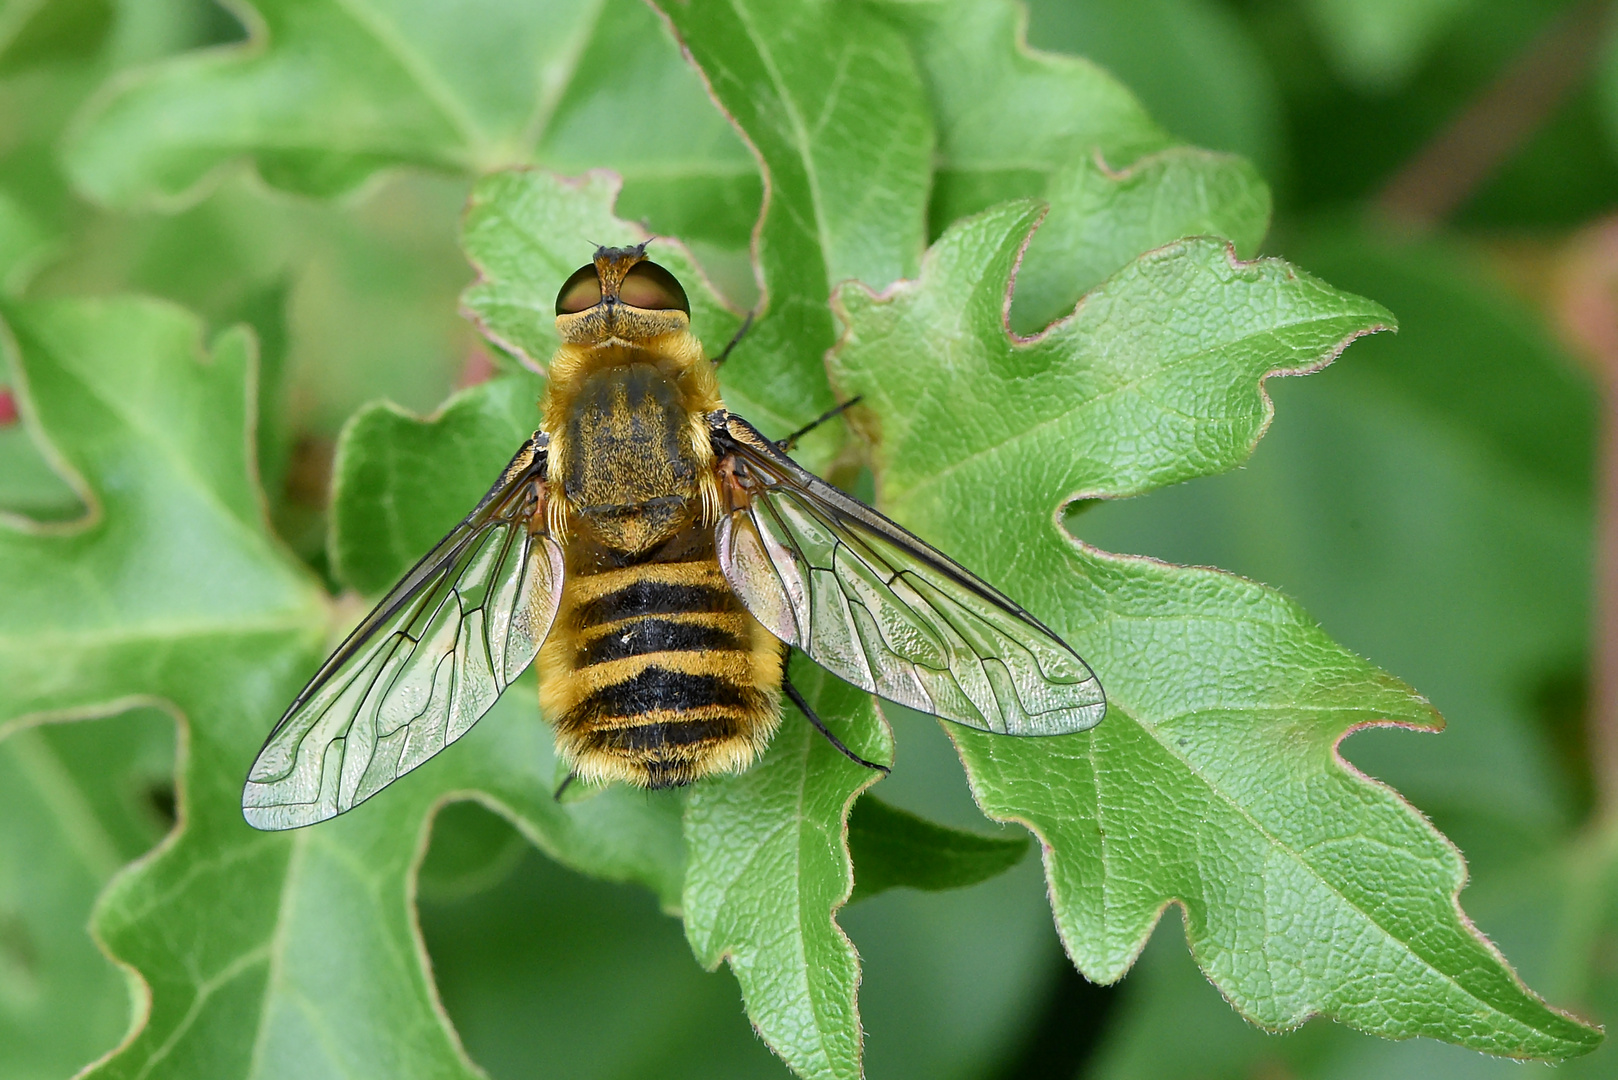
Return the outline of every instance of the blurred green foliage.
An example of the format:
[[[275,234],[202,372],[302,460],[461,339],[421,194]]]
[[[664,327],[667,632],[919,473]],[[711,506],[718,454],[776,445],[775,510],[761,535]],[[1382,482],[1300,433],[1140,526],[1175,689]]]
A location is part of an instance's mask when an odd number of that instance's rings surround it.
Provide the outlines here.
[[[1095,191],[1094,146],[1114,167],[1181,141],[1246,157],[1276,192],[1274,229],[1263,240],[1268,204],[1210,202],[1206,212],[1141,218],[1174,234],[1208,229],[1292,261],[1397,313],[1401,334],[1357,345],[1345,360],[1309,380],[1273,382],[1275,425],[1245,469],[1069,513],[1070,530],[1098,547],[1226,568],[1286,591],[1350,648],[1424,691],[1450,720],[1440,737],[1376,730],[1347,740],[1345,756],[1410,797],[1468,856],[1467,911],[1539,992],[1598,1021],[1618,1021],[1618,850],[1587,751],[1597,393],[1560,338],[1546,301],[1569,236],[1618,206],[1618,29],[1566,93],[1439,227],[1419,239],[1376,221],[1375,202],[1390,179],[1576,5],[1555,0],[1033,0],[1027,35],[1035,46],[1090,59],[1119,77],[1146,107],[1119,130],[1065,132],[991,185],[980,169],[1048,129],[1049,115],[991,95],[1006,73],[919,62],[935,115],[984,116],[935,148],[940,168],[927,219],[897,222],[915,242],[871,252],[865,217],[828,230],[818,266],[781,265],[781,194],[760,238],[764,267],[822,295],[845,273],[879,284],[915,273],[922,237],[1004,195]],[[719,290],[744,309],[756,288],[744,250],[763,194],[754,162],[648,8],[627,0],[595,6],[567,36],[537,43],[531,28],[555,13],[539,5],[478,5],[510,21],[499,56],[444,55],[428,22],[405,56],[484,85],[488,108],[444,126],[426,104],[367,80],[329,88],[358,62],[321,53],[317,4],[261,3],[257,11],[292,49],[250,59],[241,80],[289,80],[298,91],[199,100],[184,81],[230,61],[250,29],[207,0],[5,0],[0,5],[0,292],[30,301],[139,292],[180,303],[200,316],[200,341],[239,321],[255,329],[263,368],[257,440],[279,536],[329,581],[356,580],[326,556],[325,482],[338,429],[363,403],[379,397],[427,413],[458,385],[512,365],[477,342],[456,301],[473,274],[456,241],[473,172],[534,158],[565,173],[611,166],[627,178],[618,213],[688,239]],[[1034,861],[955,893],[890,889],[840,917],[863,958],[867,1072],[873,1076],[1481,1077],[1532,1068],[1425,1041],[1386,1043],[1319,1019],[1288,1036],[1266,1035],[1239,1018],[1188,960],[1173,912],[1123,987],[1075,1007]],[[746,1027],[731,974],[704,974],[646,889],[584,878],[533,851],[508,818],[464,802],[438,812],[420,886],[421,925],[443,1004],[473,1059],[494,1076],[786,1075]],[[0,733],[0,1055],[7,1077],[62,1077],[119,1044],[140,993],[84,933],[97,893],[160,836],[172,811],[173,718],[134,707],[115,715]],[[894,716],[902,766],[880,789],[885,800],[936,822],[983,830],[947,743],[931,724]],[[1010,9],[876,5],[871,53],[889,63],[901,30],[936,59],[1011,31]],[[0,427],[0,509],[48,523],[79,515],[80,498],[16,424]],[[1035,238],[1015,316],[1031,329],[1075,299],[1039,272],[1054,231]],[[819,359],[834,329],[821,310],[760,344]],[[754,412],[830,391],[764,384],[737,391]],[[502,113],[501,78],[542,86],[540,113]],[[241,725],[260,728],[284,693],[268,675]],[[758,103],[756,83],[714,87],[735,115]],[[1561,1073],[1610,1076],[1615,1052],[1605,1046]],[[201,126],[165,127],[175,102],[205,108]],[[776,171],[803,147],[756,145]],[[878,150],[914,145],[874,130],[860,136]],[[335,94],[350,112],[326,115],[315,92]],[[520,779],[552,781],[541,757]],[[230,161],[254,154],[263,180]],[[281,191],[347,192],[324,202]],[[790,93],[760,108],[790,111]]]

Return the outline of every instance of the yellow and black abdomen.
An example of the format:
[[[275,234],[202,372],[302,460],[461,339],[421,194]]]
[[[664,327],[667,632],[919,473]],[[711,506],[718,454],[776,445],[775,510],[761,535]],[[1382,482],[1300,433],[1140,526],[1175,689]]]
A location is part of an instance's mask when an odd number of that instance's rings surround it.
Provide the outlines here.
[[[686,784],[712,773],[744,769],[762,751],[778,726],[782,645],[746,611],[726,581],[716,560],[711,525],[702,520],[699,476],[713,466],[693,452],[683,433],[689,418],[670,383],[649,364],[608,368],[584,382],[570,414],[559,481],[567,498],[569,535],[564,589],[553,629],[539,657],[542,703],[556,730],[559,750],[582,779],[597,782],[616,779],[652,789]]]
[[[713,557],[710,548],[690,561],[643,564],[570,576],[556,627],[542,657],[542,699],[556,727],[559,748],[582,778],[593,781],[617,779],[652,788],[687,784],[708,774],[744,769],[767,744],[778,725],[781,645],[740,606]]]

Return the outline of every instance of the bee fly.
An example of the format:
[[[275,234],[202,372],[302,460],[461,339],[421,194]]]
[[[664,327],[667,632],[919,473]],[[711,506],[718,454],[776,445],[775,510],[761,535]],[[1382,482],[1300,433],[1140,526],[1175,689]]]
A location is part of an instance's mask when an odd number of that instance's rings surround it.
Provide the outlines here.
[[[647,259],[642,246],[601,249],[561,287],[555,311],[561,345],[550,365],[540,425],[478,505],[392,589],[318,671],[275,727],[252,767],[242,800],[247,821],[260,829],[287,829],[320,821],[353,808],[463,735],[537,656],[543,706],[572,777],[661,789],[748,768],[780,725],[782,692],[845,754],[869,766],[835,739],[786,677],[786,658],[794,646],[835,675],[883,698],[983,731],[1019,736],[1051,735],[1089,729],[1103,718],[1106,700],[1090,668],[1061,639],[1006,597],[887,518],[800,468],[786,453],[794,439],[775,444],[723,406],[715,366],[691,331],[685,290],[668,271]]]

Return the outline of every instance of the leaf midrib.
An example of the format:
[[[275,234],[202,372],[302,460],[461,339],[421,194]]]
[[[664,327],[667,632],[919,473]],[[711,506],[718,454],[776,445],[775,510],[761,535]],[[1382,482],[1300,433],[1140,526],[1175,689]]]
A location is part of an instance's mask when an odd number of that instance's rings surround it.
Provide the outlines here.
[[[311,840],[306,831],[295,833],[290,839],[291,847],[275,909],[275,923],[269,939],[262,947],[267,954],[269,965],[263,988],[254,1041],[247,1072],[249,1079],[261,1075],[269,1023],[269,1014],[275,997],[283,988],[283,972],[289,925],[288,911],[293,902]]]
[[[831,247],[826,231],[826,221],[818,169],[812,151],[812,142],[796,99],[790,95],[772,52],[766,47],[748,10],[741,0],[729,0],[729,5],[742,25],[748,40],[754,47],[788,118],[793,138],[790,144],[800,159],[808,185],[812,211],[814,216],[814,231],[823,278],[829,278],[830,269],[828,258]],[[829,101],[822,107],[829,112],[835,103]]]
[[[1391,942],[1429,971],[1495,1016],[1533,1032],[1566,1043],[1570,1040],[1505,1011],[1480,997],[1388,929],[1334,885],[1297,849],[1277,836],[1242,804],[1226,792],[1175,746],[1159,737],[1156,727],[1137,718],[1136,714],[1120,705],[1119,713],[1144,732],[1217,800],[1245,822],[1273,849],[1291,860],[1322,888],[1338,899],[1342,905],[1362,918],[1365,924],[1375,928],[1385,941]],[[1367,723],[1390,722],[1380,711],[1347,708],[1331,711],[1338,714],[1365,715]],[[1104,773],[1095,773],[1099,804],[1104,801]],[[1169,725],[1191,713],[1163,717],[1161,723]],[[1390,791],[1378,784],[1385,794]],[[1334,752],[1334,761],[1341,761]]]
[[[73,380],[85,395],[99,403],[169,464],[174,474],[196,491],[237,536],[244,540],[246,549],[261,557],[262,562],[284,572],[286,567],[266,534],[264,522],[247,523],[224,499],[208,478],[198,472],[193,461],[148,424],[141,414],[126,409],[122,402],[109,397],[102,388],[49,346],[41,346],[50,354],[52,366],[64,376]],[[240,449],[245,470],[241,485],[254,496],[258,495],[253,443],[244,429]],[[247,379],[243,382],[238,399],[250,424],[253,413],[251,394],[253,368],[249,360]],[[262,515],[263,503],[261,498],[256,502]]]
[[[541,141],[547,133],[556,111],[577,76],[579,63],[598,31],[606,0],[591,0],[593,9],[579,20],[579,30],[571,37],[565,49],[551,68],[541,67],[537,73],[539,85],[535,89],[534,107],[519,136],[518,149],[523,159],[532,159]]]
[[[4,726],[0,724],[0,740],[21,765],[25,776],[61,826],[70,848],[87,870],[104,883],[127,861],[120,856],[112,836],[97,818],[82,786],[75,781],[56,750],[48,743],[39,727],[22,728],[5,737]]]
[[[795,772],[796,805],[795,812],[762,835],[745,861],[729,876],[719,890],[719,908],[730,909],[732,891],[767,849],[789,830],[801,835],[809,829],[829,840],[832,834],[805,813],[809,759],[813,751],[812,736],[802,740],[801,765]],[[795,945],[798,951],[798,970],[814,1017],[818,1051],[824,1058],[827,1072],[836,1073],[817,997],[811,990],[813,969],[807,952],[802,882],[805,874],[802,840],[793,846],[798,856],[794,861],[795,871],[792,877],[793,901],[790,905],[792,913]],[[836,908],[828,913],[828,920],[834,923]],[[727,947],[723,955],[733,955],[733,950]]]
[[[12,637],[0,634],[0,656],[8,652],[24,656],[66,645],[84,648],[100,645],[113,645],[152,640],[177,641],[201,637],[235,637],[248,638],[261,636],[267,633],[313,631],[319,624],[310,617],[319,611],[318,607],[312,606],[301,609],[286,609],[278,613],[250,618],[142,623],[136,624],[122,623],[115,629],[94,630],[83,633],[45,630],[31,633],[24,637]]]
[[[414,79],[424,94],[470,150],[482,153],[491,141],[460,98],[423,56],[418,53],[379,12],[361,0],[330,0],[357,26]]]
[[[1273,336],[1284,330],[1324,323],[1353,319],[1357,313],[1340,312],[1278,324],[1260,333],[1249,334],[1166,360],[1150,371],[1124,381],[1093,396],[1081,404],[1031,423],[1007,437],[988,444],[950,462],[891,497],[895,503],[913,500],[920,494],[938,486],[950,475],[988,457],[1011,453],[1031,439],[1058,425],[1077,421],[1096,408],[1127,393],[1135,392],[1148,383],[1215,354],[1222,353],[1260,337]],[[1198,424],[1210,422],[1215,417],[1189,414],[1158,403],[1157,407],[1164,412],[1176,413]],[[1287,369],[1272,368],[1260,374],[1260,394],[1264,395],[1262,381]],[[1130,494],[1134,491],[1108,491],[1112,495]],[[914,429],[913,425],[906,429],[907,437]],[[1013,349],[1035,347],[1012,345]],[[902,450],[891,455],[900,457]]]

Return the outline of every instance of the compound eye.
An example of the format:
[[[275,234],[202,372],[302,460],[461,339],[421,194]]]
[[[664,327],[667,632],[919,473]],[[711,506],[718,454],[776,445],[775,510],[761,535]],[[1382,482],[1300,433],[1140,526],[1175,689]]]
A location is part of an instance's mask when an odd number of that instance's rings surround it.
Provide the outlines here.
[[[594,264],[583,266],[568,278],[559,292],[556,304],[556,315],[579,313],[599,304],[602,298],[600,281]]]
[[[623,304],[647,310],[679,310],[689,315],[690,309],[685,291],[675,277],[660,265],[647,261],[640,261],[629,270],[619,290],[619,299]]]

